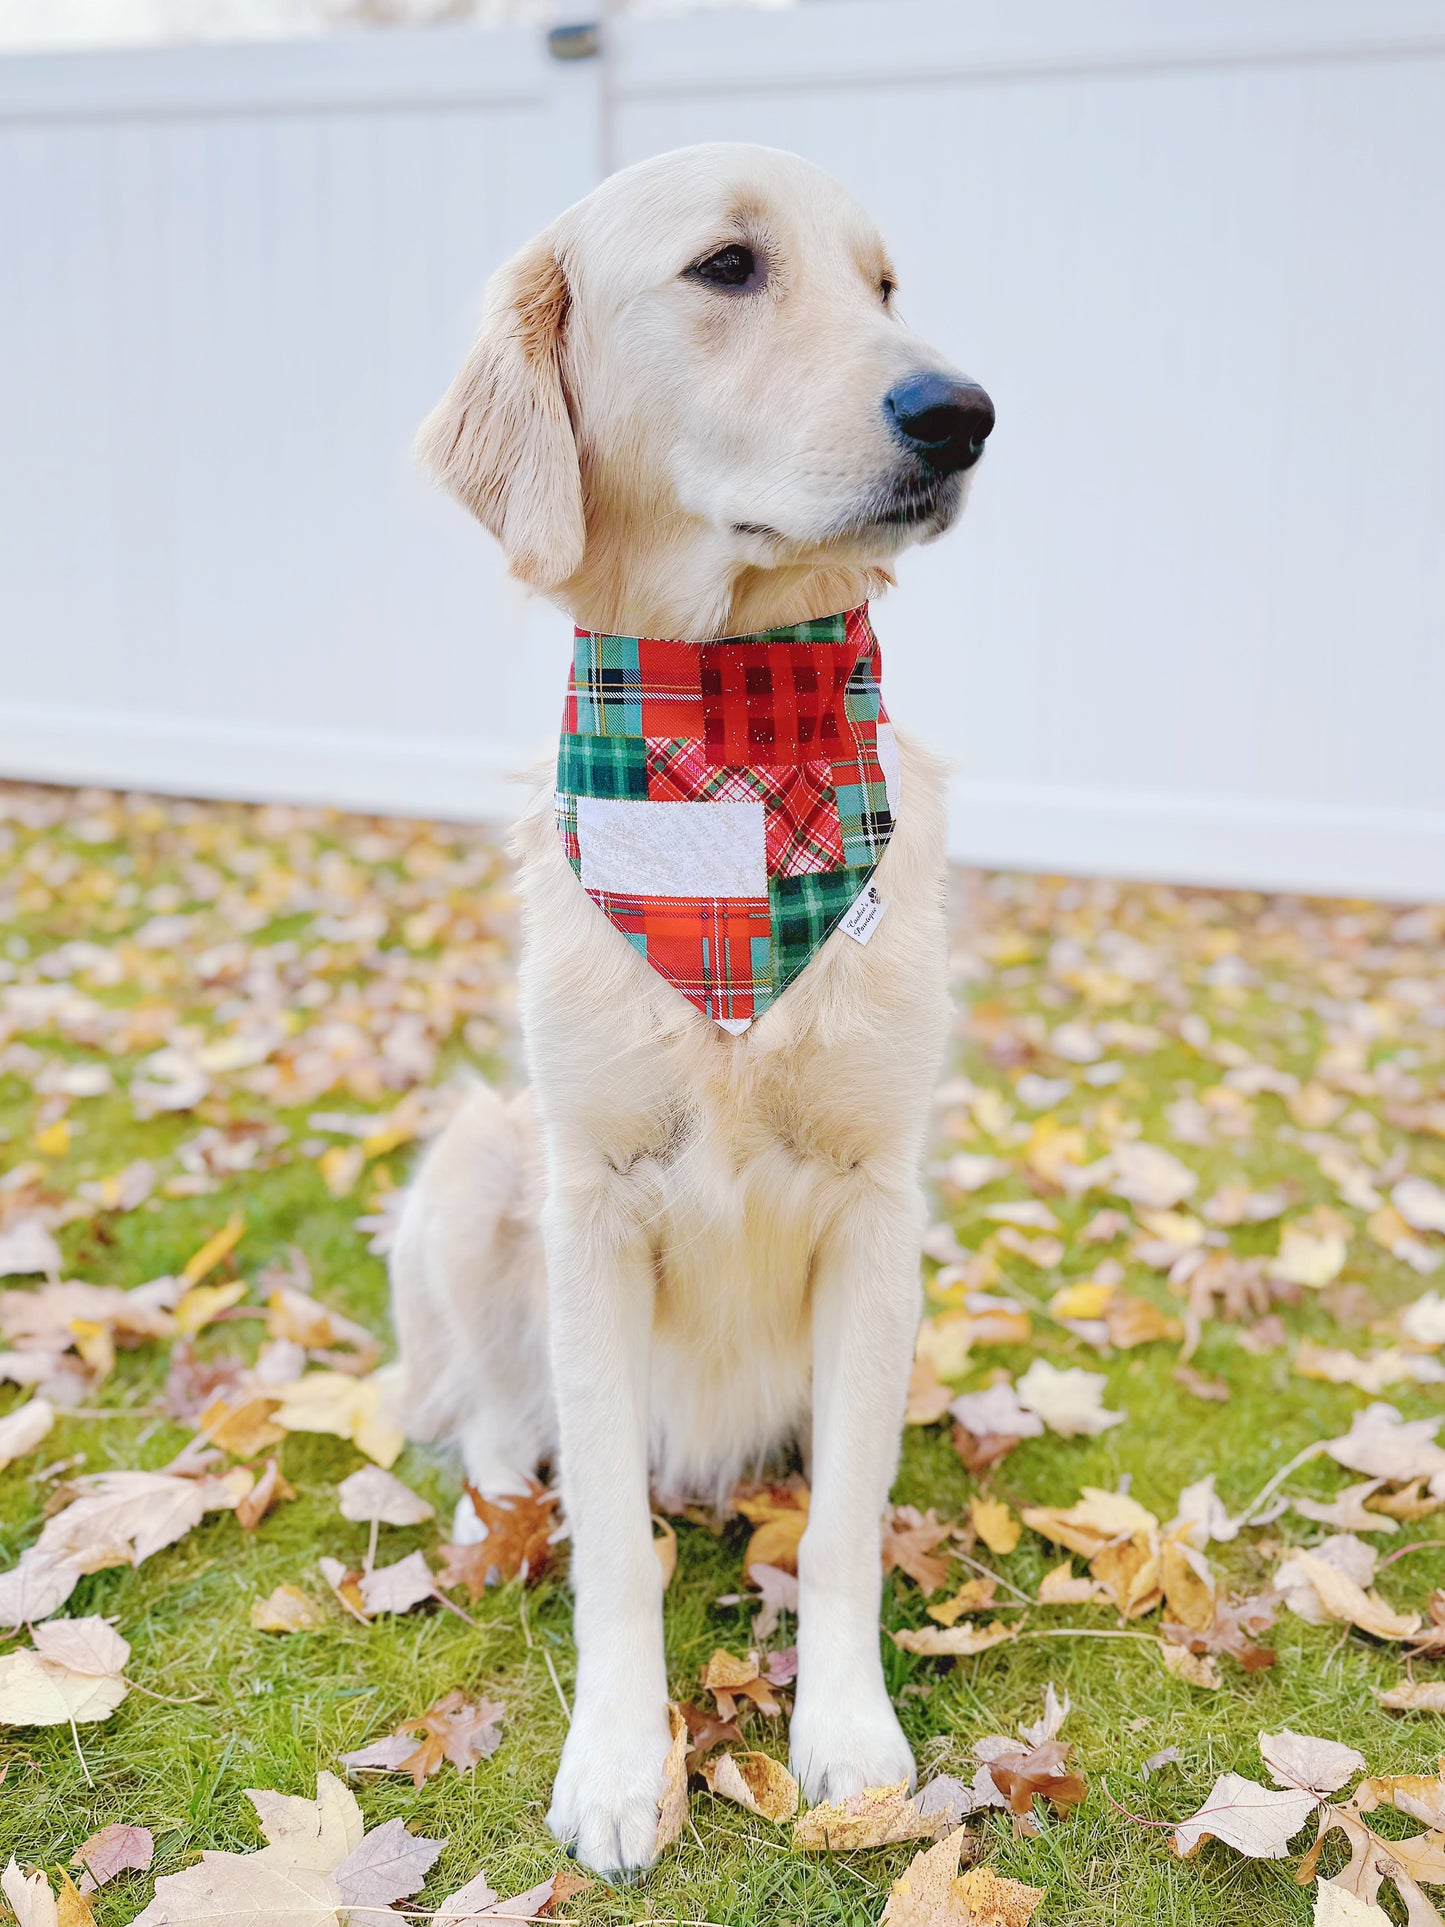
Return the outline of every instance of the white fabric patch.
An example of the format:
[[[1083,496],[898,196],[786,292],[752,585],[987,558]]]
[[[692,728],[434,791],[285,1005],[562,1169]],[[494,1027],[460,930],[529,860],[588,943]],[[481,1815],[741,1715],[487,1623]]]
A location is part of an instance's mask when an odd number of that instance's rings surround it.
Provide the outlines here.
[[[877,726],[876,737],[876,751],[877,759],[884,773],[890,812],[896,822],[899,813],[901,790],[901,770],[898,746],[892,725],[881,721]]]
[[[674,897],[768,897],[764,804],[760,802],[667,802],[583,797],[577,798],[577,829],[584,889]]]

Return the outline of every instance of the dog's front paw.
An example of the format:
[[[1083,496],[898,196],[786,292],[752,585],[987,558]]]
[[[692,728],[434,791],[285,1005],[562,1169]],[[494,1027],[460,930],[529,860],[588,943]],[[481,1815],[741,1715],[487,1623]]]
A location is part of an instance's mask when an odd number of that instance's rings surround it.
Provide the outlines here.
[[[645,1870],[656,1859],[659,1813],[670,1734],[665,1709],[659,1708],[656,1720],[639,1722],[634,1715],[622,1719],[577,1715],[563,1750],[547,1824],[558,1840],[573,1847],[580,1863],[611,1879]]]
[[[913,1756],[893,1708],[882,1690],[864,1700],[844,1693],[832,1702],[799,1698],[790,1726],[790,1764],[810,1804],[845,1801],[869,1787],[894,1785],[903,1780],[911,1787],[917,1778]]]

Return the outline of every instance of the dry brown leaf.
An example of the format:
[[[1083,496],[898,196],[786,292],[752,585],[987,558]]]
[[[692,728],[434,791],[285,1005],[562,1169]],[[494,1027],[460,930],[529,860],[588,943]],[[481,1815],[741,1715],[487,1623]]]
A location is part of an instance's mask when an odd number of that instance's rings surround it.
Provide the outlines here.
[[[738,1490],[732,1501],[734,1509],[754,1526],[744,1555],[743,1568],[745,1576],[749,1576],[758,1565],[769,1565],[791,1574],[797,1574],[798,1546],[807,1524],[810,1496],[808,1488],[800,1481],[791,1481],[785,1484]]]
[[[662,1785],[658,1800],[658,1816],[653,1857],[659,1856],[680,1837],[687,1820],[688,1802],[686,1757],[689,1741],[688,1723],[677,1705],[669,1703],[668,1709],[671,1743],[663,1766]]]
[[[472,1602],[480,1598],[489,1584],[503,1584],[519,1577],[534,1586],[548,1569],[555,1555],[554,1537],[558,1528],[559,1492],[533,1480],[527,1494],[489,1499],[470,1487],[467,1492],[476,1515],[487,1530],[485,1539],[473,1544],[444,1543],[438,1550],[445,1563],[437,1582],[444,1591],[464,1585]]]
[[[670,1586],[676,1570],[678,1554],[678,1543],[676,1531],[664,1516],[657,1514],[652,1514],[652,1523],[656,1530],[653,1540],[653,1546],[662,1574],[664,1591]]]
[[[939,1520],[933,1508],[923,1513],[911,1505],[893,1506],[884,1523],[882,1543],[883,1570],[885,1575],[897,1568],[908,1574],[927,1595],[938,1590],[948,1581],[948,1555],[935,1550],[953,1531],[952,1521]]]
[[[738,1699],[750,1700],[765,1715],[772,1717],[780,1715],[782,1709],[774,1697],[772,1683],[764,1678],[759,1654],[755,1650],[740,1659],[718,1648],[713,1653],[702,1674],[702,1686],[713,1693],[720,1717],[728,1722],[736,1717]]]
[[[999,1876],[987,1867],[972,1868],[960,1875],[958,1868],[963,1849],[970,1843],[965,1829],[959,1828],[917,1856],[892,1887],[879,1927],[1027,1927],[1045,1892]]]
[[[714,1794],[759,1813],[765,1818],[776,1823],[795,1817],[799,1804],[799,1784],[782,1763],[761,1752],[726,1753],[708,1760],[701,1769],[703,1779]]]
[[[1207,1838],[1215,1838],[1254,1859],[1283,1859],[1289,1854],[1289,1841],[1305,1825],[1318,1804],[1309,1792],[1269,1789],[1232,1772],[1219,1777],[1202,1807],[1174,1830],[1173,1848],[1183,1859],[1191,1856]]]
[[[1037,1596],[1040,1605],[1054,1605],[1087,1603],[1108,1598],[1107,1590],[1094,1579],[1074,1575],[1069,1561],[1065,1560],[1048,1572],[1040,1583]]]
[[[412,1526],[434,1517],[434,1508],[410,1488],[376,1464],[359,1469],[341,1482],[337,1489],[338,1504],[343,1517],[354,1522],[368,1523],[372,1521],[399,1526]]]
[[[940,1625],[952,1626],[965,1614],[988,1609],[994,1605],[997,1582],[992,1576],[968,1579],[948,1600],[928,1605],[926,1609],[928,1616]]]
[[[921,1814],[904,1781],[892,1786],[869,1788],[845,1801],[820,1803],[796,1819],[792,1836],[794,1848],[806,1851],[850,1851],[917,1839],[935,1839],[951,1829],[947,1814]]]
[[[1167,1671],[1191,1685],[1206,1690],[1218,1690],[1223,1682],[1211,1655],[1194,1653],[1190,1648],[1170,1640],[1161,1640],[1160,1655]]]
[[[1047,1737],[1029,1748],[995,1754],[987,1762],[992,1780],[1011,1812],[1020,1817],[1031,1816],[1035,1797],[1042,1797],[1060,1812],[1082,1803],[1087,1796],[1086,1784],[1080,1775],[1066,1770],[1072,1745]]]
[[[235,1508],[237,1519],[243,1530],[252,1531],[276,1505],[295,1498],[295,1490],[281,1473],[278,1460],[273,1457],[268,1459],[265,1468],[251,1491],[239,1499]]]
[[[449,1760],[460,1772],[469,1772],[478,1762],[494,1753],[500,1743],[505,1708],[503,1703],[469,1699],[458,1689],[452,1690],[421,1715],[405,1721],[388,1737],[340,1757],[349,1772],[368,1770],[405,1772],[418,1788]]]

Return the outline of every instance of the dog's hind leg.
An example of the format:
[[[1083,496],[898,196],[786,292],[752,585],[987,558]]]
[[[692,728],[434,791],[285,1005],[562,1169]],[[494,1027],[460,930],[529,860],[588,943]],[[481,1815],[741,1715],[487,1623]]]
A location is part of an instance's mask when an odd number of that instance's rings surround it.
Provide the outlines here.
[[[449,1442],[458,1448],[469,1483],[486,1494],[519,1492],[555,1446],[555,1418],[547,1351],[546,1273],[541,1239],[532,1114],[526,1093],[508,1104],[489,1088],[477,1085],[424,1158],[407,1196],[391,1264],[393,1315],[401,1344],[407,1429],[414,1439]],[[464,1497],[458,1505],[453,1534],[462,1543],[484,1536],[470,1501]]]

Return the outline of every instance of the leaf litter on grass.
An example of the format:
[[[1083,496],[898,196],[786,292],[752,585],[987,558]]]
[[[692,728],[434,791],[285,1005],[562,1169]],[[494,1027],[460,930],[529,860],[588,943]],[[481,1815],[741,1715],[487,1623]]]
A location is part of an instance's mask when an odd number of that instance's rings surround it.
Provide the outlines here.
[[[1445,1701],[1445,1559],[1431,1554],[1445,1468],[1428,1402],[1445,1344],[1445,1308],[1428,1280],[1445,1254],[1441,913],[998,877],[964,879],[957,1060],[940,1092],[926,1290],[901,1483],[886,1526],[889,1677],[915,1747],[970,1768],[799,1817],[837,1842],[969,1830],[950,1871],[898,1900],[900,1846],[884,1847],[868,1908],[903,1921],[1112,1920],[1119,1880],[1141,1897],[1166,1881],[1179,1919],[1214,1922],[1218,1832],[1173,1875],[1161,1839],[1110,1805],[1124,1714],[1154,1734],[1161,1691],[1178,1729],[1169,1781],[1175,1827],[1205,1813],[1213,1730],[1234,1732],[1229,1766],[1241,1780],[1256,1680],[1300,1730],[1326,1681],[1356,1682],[1330,1744],[1382,1765],[1369,1800],[1428,1820],[1435,1813],[1410,1733]],[[57,1668],[125,1699],[86,1727],[115,1769],[132,1730],[187,1732],[205,1750],[217,1694],[253,1725],[266,1700],[239,1700],[163,1597],[173,1574],[202,1585],[254,1542],[227,1636],[242,1669],[296,1697],[432,1650],[420,1693],[404,1678],[354,1708],[290,1775],[365,1752],[380,1703],[431,1707],[392,1736],[391,1753],[439,1744],[425,1724],[508,1702],[507,1734],[551,1736],[524,1770],[505,1739],[496,1758],[535,1789],[517,1840],[550,1852],[539,1818],[555,1756],[567,1603],[551,1582],[566,1553],[554,1494],[542,1486],[488,1518],[479,1544],[438,1547],[429,1516],[450,1499],[418,1456],[398,1466],[404,1422],[383,1359],[380,1269],[408,1154],[450,1114],[459,1051],[495,1063],[510,964],[500,866],[490,838],[422,825],[13,788],[0,793],[0,906],[13,933],[0,972],[0,1116],[9,1161],[0,1188],[0,1382],[16,1388],[0,1416],[0,1518],[11,1563],[0,1584],[17,1635],[11,1673]],[[775,1474],[711,1517],[659,1495],[672,1624],[716,1708],[682,1708],[658,1826],[682,1857],[655,1877],[689,1919],[761,1877],[745,1850],[702,1864],[687,1846],[686,1779],[694,1772],[744,1832],[786,1818],[792,1779],[771,1749],[781,1740],[807,1485]],[[1316,1919],[1377,1921],[1381,1881],[1423,1922],[1435,1863],[1429,1843],[1393,1862],[1360,1801],[1331,1803],[1315,1779],[1238,1794],[1267,1813],[1308,1796],[1326,1824]],[[93,1652],[45,1657],[46,1632],[117,1616],[116,1641],[145,1638],[135,1686]],[[43,1834],[24,1761],[49,1741],[29,1722],[0,1766],[20,1864]],[[1026,1713],[1052,1668],[1081,1704],[1067,1741]],[[461,1625],[451,1611],[523,1578],[532,1606],[495,1592],[510,1632]],[[395,1812],[370,1833],[375,1867],[426,1858]],[[171,1810],[104,1811],[104,1777],[74,1808],[135,1837]],[[97,1886],[107,1925],[137,1911],[138,1861]],[[1301,1919],[1286,1873],[1249,1893],[1261,1923]],[[567,1897],[566,1881],[519,1867],[518,1904],[543,1914]],[[811,1860],[809,1918],[846,1917],[825,1881],[837,1844]],[[498,1896],[474,1856],[451,1889],[481,1916]],[[479,1713],[470,1766],[490,1774],[500,1728]],[[185,1876],[176,1835],[161,1832],[162,1881]],[[227,1837],[218,1791],[193,1847]],[[302,1589],[325,1557],[338,1604]],[[450,1854],[477,1822],[453,1811]]]

